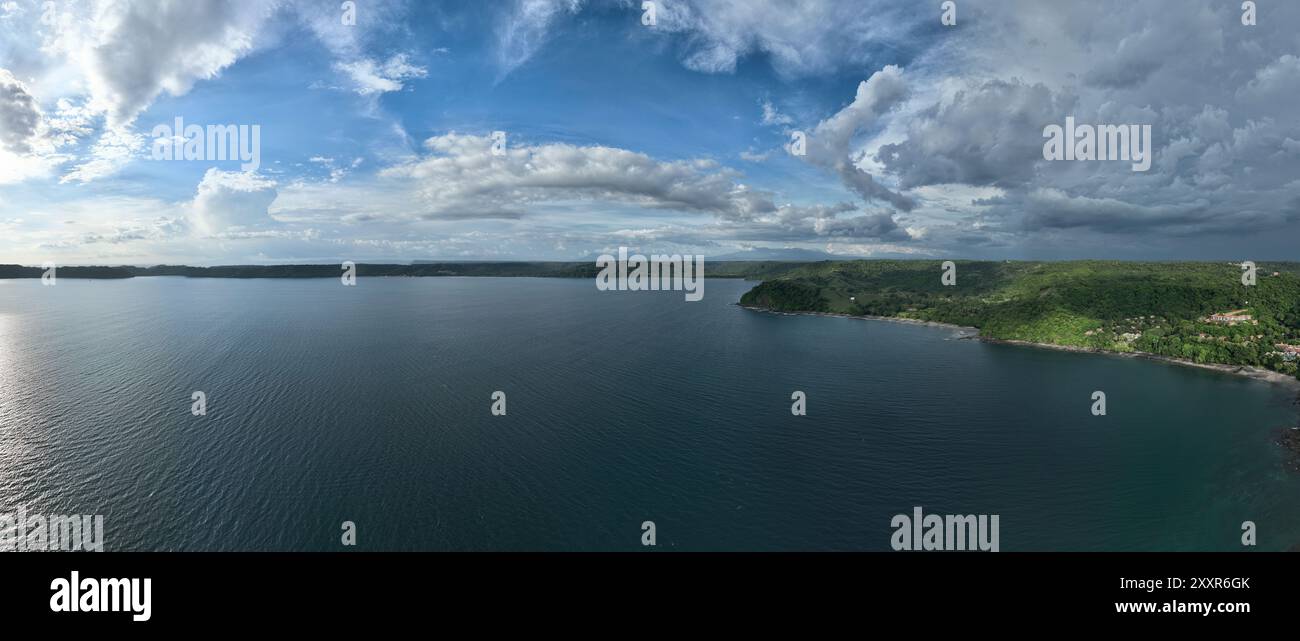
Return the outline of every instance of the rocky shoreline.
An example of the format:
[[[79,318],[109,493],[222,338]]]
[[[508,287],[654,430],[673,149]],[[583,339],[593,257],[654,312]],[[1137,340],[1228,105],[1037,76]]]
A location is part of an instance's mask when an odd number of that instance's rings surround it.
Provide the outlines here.
[[[1086,353],[1150,360],[1203,369],[1217,371],[1290,387],[1300,393],[1300,379],[1267,369],[1251,366],[1210,363],[1197,363],[1190,360],[1138,351],[1124,352],[1085,347],[983,337],[978,339],[986,343],[1017,345],[1063,351]]]
[[[831,317],[864,320],[872,320],[905,324],[947,328],[959,330],[967,335],[962,338],[978,338],[978,328],[933,321],[895,317],[866,315],[857,315],[827,312],[788,312],[737,303],[738,306],[751,311],[779,315],[802,316],[814,316]]]
[[[1121,352],[1096,348],[986,337],[980,336],[978,328],[939,322],[905,318],[867,315],[856,315],[826,312],[788,312],[747,305],[736,304],[746,310],[782,315],[818,316],[880,321],[947,328],[961,331],[964,339],[976,339],[986,343],[1024,346],[1062,351],[1097,354],[1150,360],[1216,371],[1295,388],[1300,394],[1300,380],[1284,374],[1258,367],[1210,363],[1197,363],[1190,360],[1137,351],[1131,352]]]

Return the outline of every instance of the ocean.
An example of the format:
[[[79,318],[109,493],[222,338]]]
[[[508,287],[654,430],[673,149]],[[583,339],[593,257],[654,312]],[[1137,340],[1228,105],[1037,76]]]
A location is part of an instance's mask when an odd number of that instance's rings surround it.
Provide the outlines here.
[[[754,282],[709,279],[701,302],[687,302],[681,292],[602,292],[589,280],[514,278],[363,278],[351,288],[332,280],[159,279],[0,281],[0,513],[103,514],[105,550],[643,550],[642,523],[655,523],[656,550],[889,550],[892,517],[922,507],[926,513],[999,515],[1001,550],[1282,550],[1300,543],[1300,476],[1286,470],[1277,432],[1296,424],[1294,389],[1168,363],[965,341],[955,329],[843,318],[781,315],[744,310],[735,304]],[[1244,520],[1257,524],[1258,547],[1240,545]],[[1093,391],[1107,394],[1107,415],[1092,415]],[[341,546],[343,522],[355,523],[356,547]],[[796,390],[806,395],[806,417],[790,412]],[[191,413],[196,390],[206,395],[206,416]],[[505,416],[491,413],[497,391],[505,393]]]

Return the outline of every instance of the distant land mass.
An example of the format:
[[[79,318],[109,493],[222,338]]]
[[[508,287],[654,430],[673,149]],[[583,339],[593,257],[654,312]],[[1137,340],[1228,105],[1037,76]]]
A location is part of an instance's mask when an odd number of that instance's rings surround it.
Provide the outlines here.
[[[1196,364],[1265,369],[1295,377],[1300,346],[1300,263],[1258,263],[1256,285],[1244,286],[1240,263],[1173,262],[1161,263],[1109,261],[1015,262],[955,261],[956,285],[943,285],[941,261],[870,260],[803,264],[765,281],[742,296],[742,306],[780,312],[818,313],[943,323],[976,328],[984,340],[1024,343],[1075,350],[1149,355]]]
[[[480,277],[537,277],[594,278],[600,271],[593,260],[580,262],[548,261],[524,262],[417,262],[410,264],[356,263],[356,274],[360,277],[437,277],[441,276]],[[58,266],[55,274],[58,278],[110,279],[161,276],[176,276],[198,278],[338,278],[342,273],[340,263],[326,264],[274,265],[243,265],[200,267],[179,265],[135,266]],[[783,273],[806,263],[771,261],[706,262],[706,273],[709,277],[761,279]],[[44,270],[38,267],[0,264],[0,279],[40,278]]]
[[[801,262],[835,260],[848,260],[863,259],[859,256],[837,255],[825,251],[796,248],[757,248],[749,250],[708,257],[708,260],[721,261],[782,261]]]
[[[804,262],[838,260],[863,260],[864,256],[834,254],[821,250],[797,248],[754,248],[750,249],[715,255],[709,255],[705,257],[706,262],[755,262],[759,261],[768,262],[776,261],[781,262]],[[584,257],[589,262],[593,262],[602,254],[594,253]],[[417,264],[425,262],[457,262],[455,261],[418,261],[412,261]]]
[[[984,340],[1026,343],[1065,349],[1156,356],[1200,365],[1260,368],[1296,377],[1300,350],[1300,262],[1259,262],[1254,286],[1243,286],[1241,264],[1231,262],[1023,261],[955,261],[956,284],[948,287],[941,282],[942,262],[935,260],[720,261],[707,262],[705,273],[714,278],[741,278],[763,281],[741,297],[740,304],[753,309],[780,312],[829,314],[948,324],[976,328]],[[356,264],[358,277],[534,277],[595,278],[600,269],[592,262],[436,262],[408,264]],[[291,265],[59,267],[58,277],[104,279],[162,276],[201,278],[336,278],[342,273],[340,264]],[[0,278],[40,278],[43,268],[0,264]]]

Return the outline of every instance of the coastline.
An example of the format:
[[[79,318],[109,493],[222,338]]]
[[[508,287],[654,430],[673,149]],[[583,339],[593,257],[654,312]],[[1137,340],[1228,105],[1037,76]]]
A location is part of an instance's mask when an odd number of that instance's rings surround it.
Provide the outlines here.
[[[1300,379],[1260,367],[1214,363],[1198,363],[1190,360],[1139,351],[1125,352],[1085,347],[986,337],[978,337],[984,343],[1014,345],[1072,352],[1087,353],[1149,360],[1215,371],[1245,377],[1264,382],[1288,386],[1300,393]]]
[[[939,322],[905,318],[825,312],[787,312],[736,303],[740,307],[752,311],[782,315],[798,315],[836,317],[948,328],[963,332],[962,339],[976,339],[989,344],[1001,344],[1064,351],[1143,359],[1209,370],[1244,377],[1263,382],[1287,386],[1300,393],[1300,379],[1260,367],[1211,363],[1197,363],[1190,360],[1138,351],[1122,352],[1095,348],[980,336],[978,328]]]
[[[867,315],[857,315],[829,312],[790,312],[736,303],[736,305],[746,310],[777,315],[833,317],[862,320],[872,320],[896,323],[936,327],[960,330],[967,335],[962,338],[978,338],[978,328],[934,321],[895,317]]]

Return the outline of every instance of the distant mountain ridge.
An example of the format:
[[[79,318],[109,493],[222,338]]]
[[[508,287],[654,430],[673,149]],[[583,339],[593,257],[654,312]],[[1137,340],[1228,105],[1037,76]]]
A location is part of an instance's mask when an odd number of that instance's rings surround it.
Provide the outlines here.
[[[798,262],[836,260],[853,260],[864,259],[860,256],[838,255],[823,251],[798,248],[758,248],[753,250],[735,252],[717,256],[705,257],[709,260],[726,261],[794,261]]]

